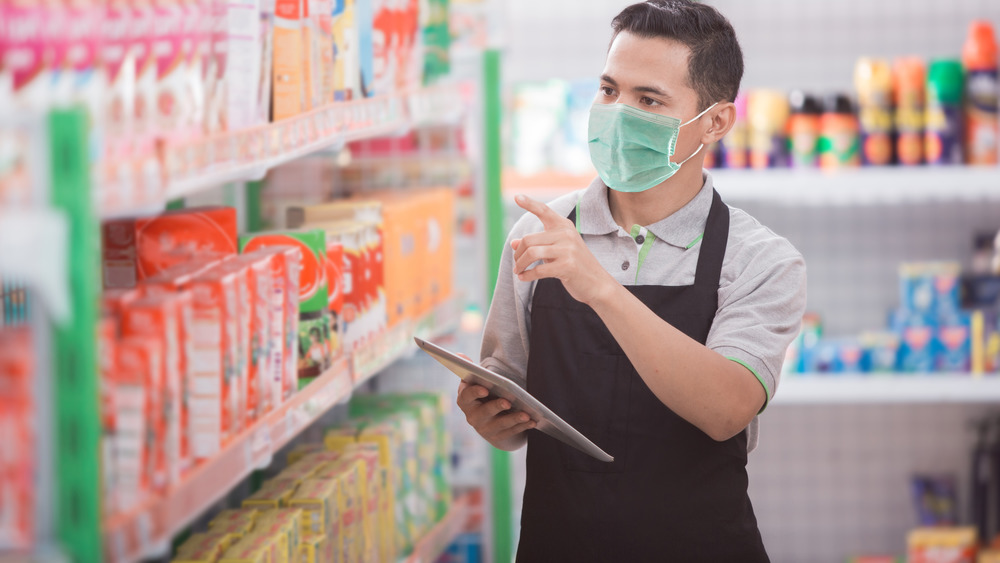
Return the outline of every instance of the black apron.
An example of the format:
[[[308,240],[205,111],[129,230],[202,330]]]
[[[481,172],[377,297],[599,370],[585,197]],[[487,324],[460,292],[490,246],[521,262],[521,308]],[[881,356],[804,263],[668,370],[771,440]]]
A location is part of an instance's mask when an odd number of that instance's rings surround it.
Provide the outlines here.
[[[594,310],[571,297],[558,279],[543,279],[537,283],[532,302],[530,348],[527,375],[528,391],[615,458],[613,463],[601,462],[540,432],[529,432],[526,479],[517,562],[651,561],[756,563],[768,561],[747,491],[747,431],[719,443],[666,407],[647,386]],[[633,286],[627,288],[662,319],[704,345],[718,307],[717,293],[729,230],[729,209],[715,192],[699,254],[693,286]],[[575,211],[568,217],[575,222]]]

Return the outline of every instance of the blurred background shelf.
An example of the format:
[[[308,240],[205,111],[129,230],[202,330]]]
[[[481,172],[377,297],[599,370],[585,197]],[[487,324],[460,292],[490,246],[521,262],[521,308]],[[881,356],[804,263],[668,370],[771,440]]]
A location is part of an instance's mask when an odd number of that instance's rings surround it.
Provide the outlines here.
[[[447,514],[422,538],[418,541],[410,555],[401,559],[399,563],[434,563],[445,552],[456,537],[462,533],[469,520],[471,511],[469,494],[465,494],[456,497]]]
[[[846,404],[937,404],[944,403],[967,404],[995,404],[1000,401],[1000,377],[995,376],[973,377],[966,373],[944,374],[844,375],[798,374],[784,377],[774,398],[774,405],[795,405],[810,404],[823,405]]]

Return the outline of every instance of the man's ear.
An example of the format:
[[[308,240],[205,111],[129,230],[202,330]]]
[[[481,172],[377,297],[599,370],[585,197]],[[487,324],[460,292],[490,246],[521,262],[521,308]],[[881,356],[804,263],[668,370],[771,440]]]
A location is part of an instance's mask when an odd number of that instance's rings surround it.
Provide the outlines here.
[[[705,115],[711,119],[711,123],[701,139],[701,143],[708,145],[721,139],[733,128],[736,120],[736,109],[733,103],[727,101],[720,103]]]

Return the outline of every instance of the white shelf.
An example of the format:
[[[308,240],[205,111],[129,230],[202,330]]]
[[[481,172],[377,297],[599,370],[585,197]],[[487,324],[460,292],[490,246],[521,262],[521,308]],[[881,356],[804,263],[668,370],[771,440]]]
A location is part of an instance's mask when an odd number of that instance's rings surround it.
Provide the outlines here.
[[[852,404],[881,404],[1000,403],[1000,376],[992,375],[973,377],[966,373],[949,374],[874,374],[868,375],[846,374],[796,374],[783,376],[773,402],[774,406],[811,404],[815,405]]]

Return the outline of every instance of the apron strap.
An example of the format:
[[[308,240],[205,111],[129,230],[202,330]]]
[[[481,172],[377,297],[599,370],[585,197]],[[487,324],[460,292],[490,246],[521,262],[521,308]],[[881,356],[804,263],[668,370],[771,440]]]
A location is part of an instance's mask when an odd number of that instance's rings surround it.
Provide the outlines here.
[[[720,283],[722,266],[728,240],[730,217],[729,208],[722,200],[718,192],[713,189],[713,200],[706,223],[705,232],[701,242],[695,278],[695,284],[718,288]]]

